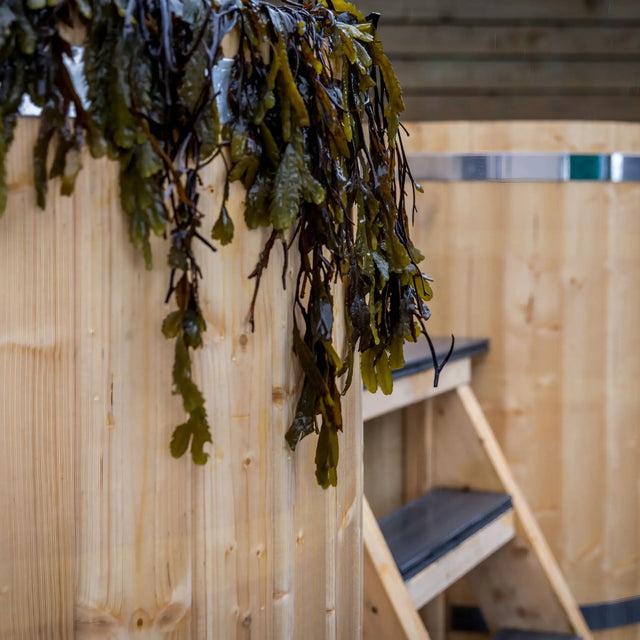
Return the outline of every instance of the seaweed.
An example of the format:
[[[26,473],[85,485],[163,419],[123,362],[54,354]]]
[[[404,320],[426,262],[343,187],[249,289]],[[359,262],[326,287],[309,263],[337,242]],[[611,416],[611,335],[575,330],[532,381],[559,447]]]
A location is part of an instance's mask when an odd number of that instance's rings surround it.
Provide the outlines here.
[[[60,176],[62,194],[70,194],[80,169],[80,149],[85,143],[94,157],[106,155],[120,164],[120,201],[128,222],[130,241],[141,251],[148,267],[152,267],[151,233],[168,238],[169,285],[166,300],[176,304],[161,326],[164,336],[175,341],[173,391],[181,397],[187,420],[175,429],[169,450],[177,458],[189,451],[195,464],[207,462],[206,443],[213,441],[203,395],[193,378],[192,352],[202,346],[206,325],[199,301],[199,285],[203,276],[194,249],[199,242],[214,250],[233,241],[234,229],[226,207],[231,182],[239,182],[246,191],[244,218],[248,228],[266,227],[271,232],[250,276],[256,281],[253,299],[248,302],[248,319],[254,327],[254,310],[261,279],[273,249],[300,254],[293,302],[293,347],[304,376],[293,422],[285,437],[292,449],[306,436],[317,432],[316,479],[323,488],[336,484],[339,453],[338,432],[343,429],[341,399],[351,384],[358,355],[365,387],[390,393],[393,385],[391,371],[403,366],[402,344],[425,335],[432,289],[418,265],[424,257],[410,240],[408,214],[415,211],[415,189],[402,142],[402,91],[377,34],[378,15],[363,16],[353,4],[340,0],[287,1],[277,6],[258,0],[7,0],[0,9],[0,214],[7,200],[5,163],[23,93],[43,109],[34,154],[34,172],[39,206],[45,206],[48,179]],[[89,103],[83,105],[64,65],[72,47],[64,35],[79,24],[84,31],[84,65]],[[221,209],[210,213],[199,208],[200,173],[216,157],[225,162]],[[238,45],[230,64],[227,92],[220,96],[214,81],[223,59],[223,40],[235,38]],[[341,294],[346,335],[344,353],[337,354],[334,343],[335,292]]]

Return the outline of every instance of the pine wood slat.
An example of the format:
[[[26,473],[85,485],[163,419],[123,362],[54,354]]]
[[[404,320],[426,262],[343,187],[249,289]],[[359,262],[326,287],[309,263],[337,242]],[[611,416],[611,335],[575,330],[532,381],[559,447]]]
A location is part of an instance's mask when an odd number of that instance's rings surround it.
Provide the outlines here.
[[[447,364],[440,377],[438,387],[433,387],[434,377],[434,370],[429,370],[420,372],[411,376],[394,380],[394,387],[391,395],[386,396],[379,392],[373,394],[364,390],[363,403],[363,416],[365,421],[395,410],[403,408],[409,405],[447,392],[470,379],[470,358],[465,358]]]
[[[48,212],[36,211],[35,194],[31,186],[32,150],[38,130],[32,126],[18,130],[18,139],[7,161],[9,196],[6,212],[0,222],[0,266],[3,276],[0,312],[0,441],[2,445],[0,468],[0,636],[4,640],[66,640],[73,637],[76,532],[74,484],[77,467],[74,450],[77,444],[75,390],[75,309],[74,204],[50,190]]]

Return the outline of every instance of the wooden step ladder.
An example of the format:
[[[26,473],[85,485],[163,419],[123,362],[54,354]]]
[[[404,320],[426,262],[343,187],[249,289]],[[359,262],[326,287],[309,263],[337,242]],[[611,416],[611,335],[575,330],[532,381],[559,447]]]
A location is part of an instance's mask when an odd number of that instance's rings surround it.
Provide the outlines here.
[[[471,357],[488,352],[488,340],[457,340],[451,360],[442,373],[437,389],[433,387],[434,367],[424,345],[408,344],[405,353],[406,366],[394,375],[394,392],[389,396],[364,392],[363,411],[366,438],[366,421],[401,408],[405,442],[404,484],[409,502],[377,522],[365,496],[364,505],[364,639],[369,640],[429,640],[430,636],[418,610],[436,598],[461,577],[466,576],[490,630],[501,640],[558,640],[578,637],[591,640],[590,632],[543,535],[517,483],[471,387]],[[440,360],[449,348],[449,340],[433,340]]]

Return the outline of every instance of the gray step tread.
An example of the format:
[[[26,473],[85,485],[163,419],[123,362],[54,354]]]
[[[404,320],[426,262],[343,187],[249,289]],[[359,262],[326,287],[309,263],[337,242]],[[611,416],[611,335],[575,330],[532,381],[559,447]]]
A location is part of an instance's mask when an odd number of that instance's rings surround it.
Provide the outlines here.
[[[411,375],[434,368],[431,352],[425,339],[421,336],[416,343],[407,342],[404,347],[405,367],[393,372],[393,378],[397,379]],[[453,352],[449,362],[486,353],[489,349],[489,340],[485,338],[460,338],[456,337]],[[431,338],[438,362],[442,362],[446,356],[451,346],[451,336]]]
[[[511,498],[508,494],[445,488],[435,488],[380,520],[379,525],[404,581],[408,580],[453,549],[481,529],[501,516],[512,508]]]

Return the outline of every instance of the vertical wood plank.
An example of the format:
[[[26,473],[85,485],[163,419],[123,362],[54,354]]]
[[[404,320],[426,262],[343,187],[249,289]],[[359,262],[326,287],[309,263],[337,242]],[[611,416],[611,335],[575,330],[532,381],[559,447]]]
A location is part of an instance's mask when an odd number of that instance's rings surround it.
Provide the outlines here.
[[[592,583],[601,572],[605,522],[605,506],[606,492],[602,479],[606,472],[606,459],[600,451],[608,439],[605,411],[606,373],[607,313],[602,311],[608,296],[609,275],[606,266],[608,255],[608,212],[610,205],[610,188],[597,191],[590,185],[569,184],[565,192],[567,197],[563,204],[563,321],[568,330],[561,354],[564,393],[561,420],[564,469],[562,489],[565,495],[562,522],[565,562],[575,583],[576,595],[580,602],[590,601],[596,593],[597,585]],[[600,291],[603,297],[602,304],[590,294],[590,290]]]
[[[608,436],[604,452],[607,461],[604,486],[607,493],[605,503],[605,526],[603,549],[603,562],[608,584],[605,598],[616,598],[618,593],[640,593],[640,513],[636,508],[640,503],[640,436],[637,421],[632,418],[640,415],[640,396],[637,392],[636,382],[640,377],[640,345],[635,318],[640,317],[640,297],[635,295],[640,286],[640,260],[637,253],[640,240],[640,219],[637,214],[640,200],[640,189],[637,184],[616,185],[613,190],[616,206],[609,209],[609,245],[607,266],[610,274],[609,294],[607,299],[606,378],[606,421]]]
[[[362,410],[362,382],[360,372],[359,354],[356,354],[354,375],[351,388],[360,398],[359,402],[346,402],[343,408],[343,420],[345,425],[340,444],[340,457],[343,462],[339,465],[340,477],[337,488],[335,552],[336,576],[335,610],[337,640],[344,638],[363,638],[363,588],[353,590],[353,583],[363,585],[363,493],[364,473],[363,462],[364,440]],[[345,340],[344,314],[338,313],[336,319],[335,329],[338,353],[343,353]],[[343,292],[341,286],[338,290],[340,297]]]
[[[431,443],[432,429],[433,425],[432,420],[433,403],[429,401],[423,401],[409,406],[402,410],[403,436],[403,503],[411,501],[426,493],[431,487],[432,461],[431,457],[432,453]]]
[[[76,283],[76,336],[77,362],[75,388],[78,419],[77,458],[78,549],[76,628],[78,638],[93,638],[98,620],[113,633],[175,633],[183,637],[188,631],[192,598],[191,475],[196,472],[188,460],[173,461],[167,452],[172,428],[184,419],[179,398],[171,395],[172,344],[163,338],[159,328],[169,308],[162,304],[167,285],[164,243],[154,243],[155,270],[146,271],[141,256],[128,244],[126,222],[120,209],[117,166],[93,161],[87,157],[74,194],[77,274]]]
[[[364,491],[373,512],[377,518],[381,518],[403,505],[403,435],[402,412],[399,410],[367,421],[365,425],[364,442]]]
[[[285,264],[282,254],[279,250],[271,260],[271,267],[265,278],[270,290],[265,299],[272,301],[271,311],[272,321],[267,323],[271,329],[273,382],[272,395],[272,471],[274,480],[272,489],[273,503],[273,584],[271,597],[273,602],[273,638],[294,638],[296,633],[295,620],[295,608],[297,604],[295,566],[292,561],[296,543],[295,514],[295,453],[290,450],[284,438],[295,414],[297,382],[301,375],[300,367],[290,352],[290,337],[293,328],[289,294],[282,289],[282,272]],[[299,263],[297,257],[291,256],[286,274],[288,291],[293,291],[294,280]],[[307,471],[312,475],[312,467]]]
[[[0,638],[21,639],[65,640],[73,637],[75,507],[74,502],[75,427],[74,378],[74,257],[73,202],[58,195],[55,182],[50,186],[47,211],[36,209],[31,175],[32,167],[31,155],[38,123],[21,121],[16,132],[16,139],[7,160],[9,195],[7,209],[0,223],[0,267],[3,273],[2,302],[0,309],[0,440],[2,444],[0,483]]]

